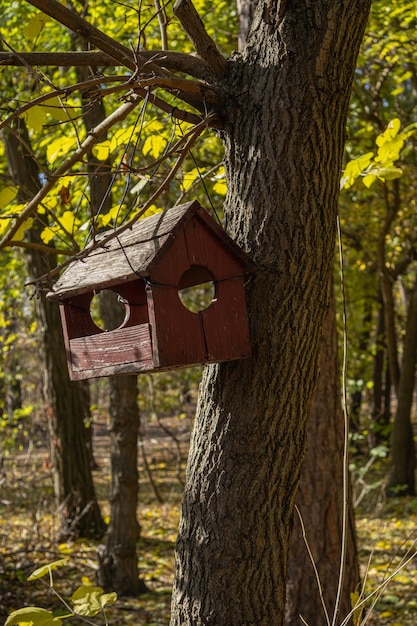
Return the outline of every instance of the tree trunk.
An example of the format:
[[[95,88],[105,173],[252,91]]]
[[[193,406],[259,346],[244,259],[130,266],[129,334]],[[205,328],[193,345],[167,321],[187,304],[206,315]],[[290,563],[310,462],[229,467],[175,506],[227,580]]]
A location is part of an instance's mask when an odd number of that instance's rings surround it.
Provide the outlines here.
[[[391,465],[389,477],[388,490],[391,495],[415,495],[415,450],[413,430],[411,419],[411,412],[415,382],[415,377],[417,357],[417,280],[411,294],[408,309],[402,363],[398,391],[398,403],[393,425],[391,449]]]
[[[140,527],[137,520],[138,484],[137,453],[137,444],[140,419],[137,398],[138,394],[137,375],[109,377],[111,433],[111,489],[110,502],[111,506],[110,519],[105,548],[99,555],[100,570],[99,575],[100,584],[108,591],[116,591],[119,595],[134,596],[147,591],[146,585],[139,578],[136,546],[140,533]],[[111,327],[115,327],[115,308],[105,304],[107,292],[103,291],[101,304],[104,322]]]
[[[291,537],[287,583],[286,626],[302,625],[301,615],[307,624],[318,626],[327,625],[326,613],[332,620],[339,583],[339,567],[343,560],[344,573],[337,623],[341,622],[352,609],[350,594],[356,590],[359,582],[359,570],[356,549],[354,514],[351,498],[346,501],[346,533],[344,546],[345,560],[342,555],[344,493],[350,494],[350,484],[344,489],[343,457],[344,451],[344,418],[340,401],[340,389],[337,335],[334,296],[331,301],[326,320],[320,358],[320,374],[309,418],[306,453],[302,468],[299,487],[296,498],[296,504],[302,520],[303,528],[296,513],[294,523],[294,529]],[[311,559],[314,563],[320,583],[323,599],[321,600],[316,575]],[[303,526],[306,537],[304,541]],[[311,552],[310,556],[306,544]]]
[[[111,436],[112,483],[111,492],[111,518],[105,550],[100,556],[100,583],[108,590],[115,590],[121,595],[136,595],[147,590],[145,585],[138,577],[136,546],[140,533],[140,529],[136,516],[138,483],[137,460],[137,439],[139,423],[137,404],[137,378],[132,376],[112,377],[111,391],[112,395]]]
[[[260,0],[245,50],[231,57],[223,112],[228,192],[225,210],[227,230],[253,257],[258,266],[246,288],[253,349],[252,359],[210,366],[204,372],[189,459],[177,550],[177,569],[173,595],[171,625],[279,626],[283,623],[289,539],[295,493],[298,484],[306,437],[306,421],[317,377],[321,332],[327,305],[327,287],[332,269],[337,203],[347,110],[356,58],[371,3],[360,0],[273,3]]]
[[[138,475],[137,464],[137,443],[140,418],[137,400],[138,393],[137,376],[112,376],[108,380],[110,395],[111,443],[111,470],[112,482],[110,498],[110,524],[107,531],[105,547],[99,553],[99,582],[107,591],[115,591],[120,595],[137,595],[146,590],[146,586],[139,578],[136,546],[140,531],[137,516]],[[105,214],[112,208],[112,165],[110,159],[98,160],[91,151],[88,155],[88,163],[91,211],[92,215]],[[104,120],[106,116],[102,100],[93,95],[93,99],[89,99],[87,94],[83,94],[83,121],[88,132]],[[106,290],[101,293],[100,309],[104,324],[108,328],[116,328],[119,324],[114,302]],[[77,72],[78,83],[87,80],[90,69],[78,67]]]
[[[382,298],[380,298],[378,307],[376,337],[375,341],[376,345],[376,350],[373,362],[373,397],[372,420],[371,443],[372,447],[382,442],[386,442],[387,438],[384,434],[384,426],[387,427],[383,422],[384,417],[383,414],[383,383],[385,359],[385,319]]]
[[[398,395],[400,371],[398,359],[398,346],[396,329],[395,324],[395,309],[393,291],[393,286],[395,279],[390,270],[386,257],[386,239],[390,231],[392,225],[399,210],[400,204],[398,200],[398,181],[393,181],[394,193],[392,202],[389,201],[388,194],[385,195],[386,211],[385,218],[380,230],[377,243],[377,255],[378,269],[380,277],[380,289],[383,303],[385,335],[389,370],[391,383]]]
[[[50,432],[51,452],[53,467],[55,495],[61,518],[61,538],[78,536],[98,538],[104,534],[105,527],[96,498],[92,477],[87,443],[88,439],[84,422],[86,417],[82,386],[69,380],[59,310],[55,303],[49,303],[42,293],[37,293],[34,303],[38,327],[41,366],[43,382],[43,393]],[[23,120],[19,120],[18,125],[14,132],[3,131],[11,178],[19,187],[22,200],[30,197],[39,189],[38,167],[24,146],[31,146]],[[51,256],[45,255],[35,249],[28,248],[27,259],[29,276],[33,281],[50,270]],[[39,230],[36,225],[31,228],[29,235],[32,242],[39,243]]]

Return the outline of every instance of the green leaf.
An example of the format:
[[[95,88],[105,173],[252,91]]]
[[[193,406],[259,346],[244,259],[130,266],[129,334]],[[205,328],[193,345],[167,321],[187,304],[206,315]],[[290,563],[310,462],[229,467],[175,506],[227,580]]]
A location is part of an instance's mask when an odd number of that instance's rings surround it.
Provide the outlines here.
[[[5,626],[20,625],[22,622],[31,623],[35,626],[59,626],[62,624],[62,620],[54,616],[50,611],[37,607],[26,607],[12,612],[8,617],[4,625]]]
[[[71,598],[74,610],[77,614],[84,616],[94,616],[103,608],[108,604],[111,604],[115,602],[117,598],[117,594],[115,593],[104,594],[102,588],[88,585],[82,585],[74,592]]]
[[[43,577],[50,574],[50,572],[67,563],[67,559],[61,559],[36,569],[28,578],[28,581],[32,581]]]

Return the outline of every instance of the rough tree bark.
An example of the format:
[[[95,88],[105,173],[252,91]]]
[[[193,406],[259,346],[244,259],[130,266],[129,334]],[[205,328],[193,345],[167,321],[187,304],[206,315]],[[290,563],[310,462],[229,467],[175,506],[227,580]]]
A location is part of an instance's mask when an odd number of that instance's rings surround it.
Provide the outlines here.
[[[339,606],[337,606],[338,624],[348,615],[352,608],[350,594],[357,590],[359,579],[354,516],[349,483],[344,490],[343,458],[345,425],[341,404],[336,316],[334,298],[332,295],[324,329],[323,343],[320,355],[320,374],[314,396],[308,424],[306,453],[302,468],[296,502],[302,521],[295,515],[293,532],[291,536],[287,584],[286,626],[301,626],[300,614],[306,623],[316,626],[325,626],[328,622],[326,614],[333,618],[339,583],[339,567],[343,561],[344,573]],[[344,493],[349,495],[346,513],[346,535],[344,549],[346,557],[342,557]],[[323,599],[322,604],[316,575],[311,560],[312,556],[320,583]],[[310,558],[306,543],[311,553]]]
[[[331,616],[336,610],[335,603],[339,582],[343,519],[343,452],[345,424],[341,407],[336,317],[334,296],[331,290],[330,306],[326,318],[323,341],[320,356],[320,375],[315,393],[308,425],[306,455],[304,459],[296,501],[307,536],[308,546],[312,554],[319,575],[325,609],[323,607],[314,570],[297,515],[295,517],[295,527],[291,537],[286,594],[286,615],[285,624],[301,624],[300,613],[307,622],[316,626],[327,623],[325,612]],[[353,507],[349,499],[348,514],[349,524],[347,528],[345,569],[338,614],[346,617],[351,608],[350,594],[358,584],[359,579]],[[239,49],[243,50],[258,0],[238,0],[239,34]]]
[[[327,287],[332,267],[337,200],[346,116],[356,58],[371,2],[355,0],[273,2],[260,0],[245,49],[230,59],[223,112],[226,170],[229,190],[225,209],[227,230],[257,262],[257,269],[246,287],[254,356],[246,361],[209,366],[204,373],[189,459],[177,550],[177,568],[173,596],[171,626],[206,624],[221,626],[280,626],[284,621],[285,585],[292,514],[306,438],[306,421],[317,377],[321,332],[327,305]]]
[[[59,312],[57,306],[47,301],[43,293],[38,293],[34,301],[39,335],[40,358],[42,362],[43,392],[50,433],[51,455],[53,466],[54,489],[61,522],[60,530],[62,538],[79,536],[97,538],[104,534],[105,527],[96,498],[90,464],[90,456],[87,444],[88,440],[84,419],[87,418],[82,386],[69,380]],[[11,178],[19,188],[19,193],[24,201],[39,189],[39,170],[28,149],[30,142],[23,120],[19,120],[17,128],[3,131],[6,150]],[[33,280],[51,269],[51,258],[33,247],[26,252],[29,277]],[[35,224],[31,229],[29,235],[32,242],[39,242],[39,232]]]

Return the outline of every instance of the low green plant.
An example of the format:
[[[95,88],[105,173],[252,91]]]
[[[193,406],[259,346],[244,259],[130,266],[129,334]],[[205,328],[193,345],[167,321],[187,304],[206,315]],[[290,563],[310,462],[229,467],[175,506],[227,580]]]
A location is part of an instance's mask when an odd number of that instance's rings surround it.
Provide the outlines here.
[[[66,611],[64,614],[55,615],[51,611],[35,606],[25,607],[12,612],[8,617],[4,626],[61,626],[64,620],[71,617],[76,617],[88,624],[97,624],[88,618],[101,614],[107,626],[108,622],[105,607],[114,603],[117,598],[116,593],[104,593],[103,589],[89,584],[83,584],[76,589],[67,602],[55,589],[52,571],[68,563],[68,559],[61,559],[36,569],[28,578],[29,582],[49,575],[49,587],[62,603]]]

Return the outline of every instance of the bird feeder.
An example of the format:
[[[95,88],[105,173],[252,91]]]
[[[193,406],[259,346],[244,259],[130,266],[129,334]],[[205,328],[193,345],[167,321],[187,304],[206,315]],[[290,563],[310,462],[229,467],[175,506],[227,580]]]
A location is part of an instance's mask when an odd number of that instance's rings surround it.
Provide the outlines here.
[[[253,269],[252,261],[198,203],[193,201],[143,219],[106,243],[109,231],[101,234],[84,258],[72,262],[48,294],[49,299],[59,301],[70,379],[75,380],[120,374],[151,372],[249,357],[251,352],[244,292],[245,274]],[[123,312],[116,328],[102,328],[93,315],[93,303],[97,294],[103,290],[112,292]],[[197,293],[187,301],[188,290]]]

